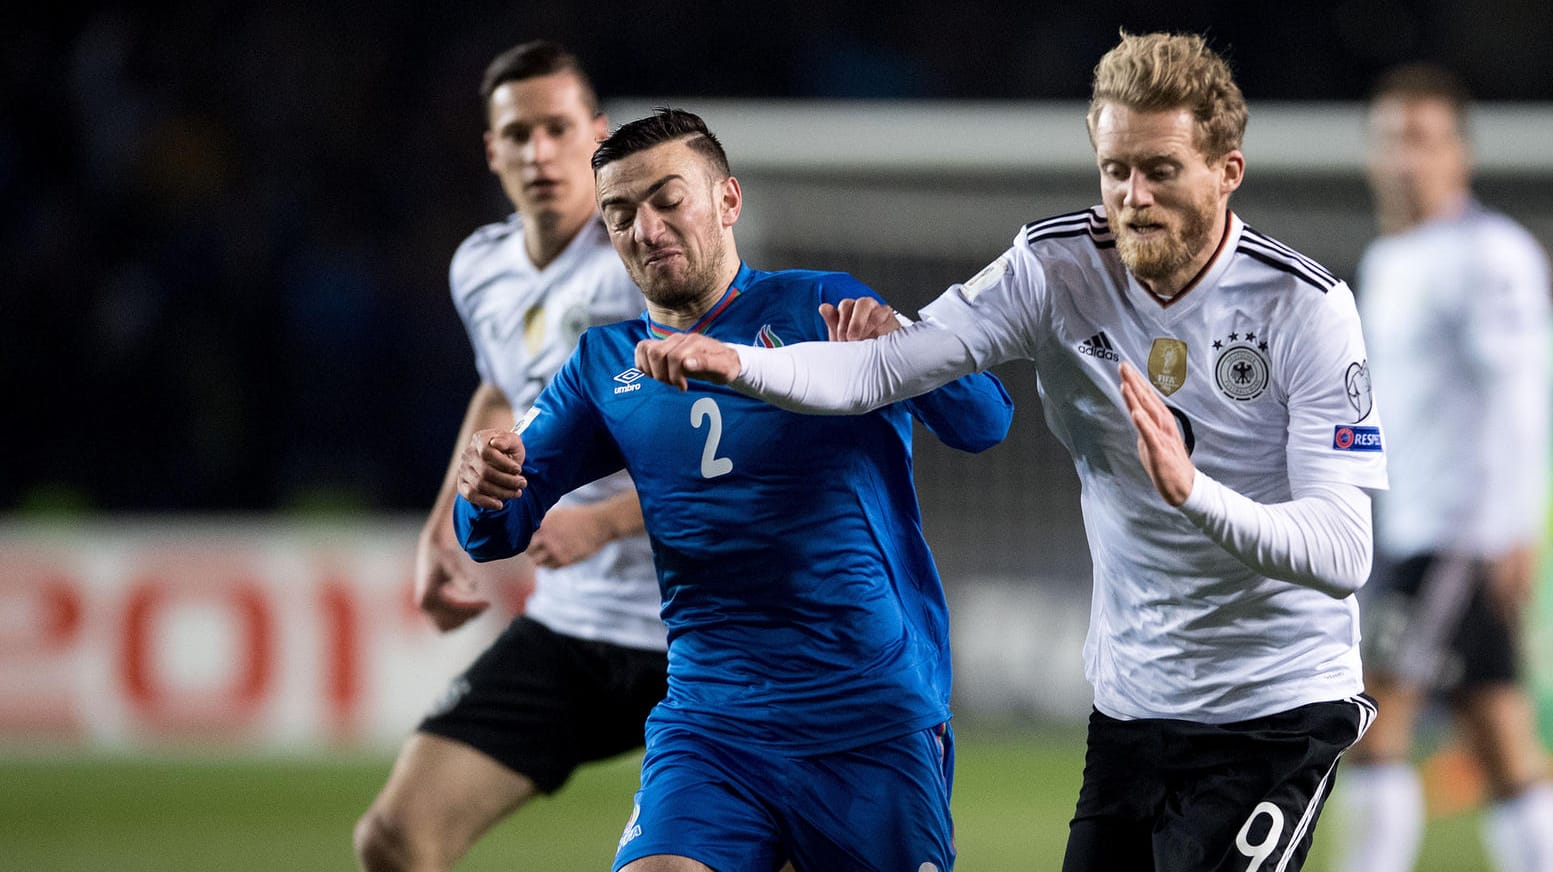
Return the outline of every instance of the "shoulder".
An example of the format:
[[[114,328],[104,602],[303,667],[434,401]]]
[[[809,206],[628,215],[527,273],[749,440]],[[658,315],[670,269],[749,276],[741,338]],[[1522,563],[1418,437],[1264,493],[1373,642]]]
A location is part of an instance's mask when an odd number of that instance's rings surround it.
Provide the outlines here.
[[[1461,220],[1470,229],[1471,245],[1474,253],[1482,263],[1504,268],[1547,270],[1547,256],[1540,242],[1522,225],[1504,213],[1474,205]]]
[[[1024,224],[1015,238],[1015,244],[1035,248],[1086,248],[1096,250],[1114,248],[1115,241],[1108,224],[1103,206],[1097,205],[1087,209],[1045,218]]]
[[[874,296],[872,289],[850,274],[840,271],[797,269],[766,271],[751,269],[752,279],[745,291],[775,292],[789,295],[804,294],[814,295],[824,300],[834,300],[865,295]]]
[[[1299,290],[1324,295],[1346,286],[1341,280],[1319,263],[1272,237],[1245,225],[1235,244],[1234,255],[1241,261],[1240,265],[1261,283],[1290,286]]]
[[[461,289],[467,287],[486,271],[494,258],[499,260],[510,247],[515,245],[522,250],[522,224],[520,216],[515,213],[503,221],[483,225],[463,240],[454,252],[449,271],[450,284],[456,297],[460,296]]]

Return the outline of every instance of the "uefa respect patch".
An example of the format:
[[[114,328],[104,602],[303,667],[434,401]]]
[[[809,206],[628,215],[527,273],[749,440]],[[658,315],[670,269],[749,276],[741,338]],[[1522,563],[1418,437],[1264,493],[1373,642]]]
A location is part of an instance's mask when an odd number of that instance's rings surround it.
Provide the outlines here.
[[[1363,452],[1378,452],[1383,450],[1380,428],[1375,426],[1337,425],[1334,429],[1332,448],[1340,451]]]

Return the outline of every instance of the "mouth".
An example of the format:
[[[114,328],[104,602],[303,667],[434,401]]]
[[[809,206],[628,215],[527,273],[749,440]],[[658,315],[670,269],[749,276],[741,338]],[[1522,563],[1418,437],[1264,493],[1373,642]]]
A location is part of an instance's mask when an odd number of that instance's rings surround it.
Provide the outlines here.
[[[643,264],[644,268],[661,268],[666,266],[670,260],[676,257],[683,257],[682,253],[677,249],[663,249],[651,253],[644,259]]]
[[[558,181],[550,179],[536,179],[525,183],[524,187],[527,191],[533,194],[544,195],[552,194],[558,190],[561,184]]]

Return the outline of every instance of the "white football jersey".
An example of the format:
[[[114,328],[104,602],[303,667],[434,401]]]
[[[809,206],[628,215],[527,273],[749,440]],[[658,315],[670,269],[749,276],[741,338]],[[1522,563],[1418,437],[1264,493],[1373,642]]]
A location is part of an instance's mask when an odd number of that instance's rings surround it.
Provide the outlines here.
[[[1427,551],[1449,550],[1485,558],[1541,536],[1546,518],[1549,471],[1549,413],[1553,390],[1553,368],[1549,368],[1553,313],[1548,262],[1530,233],[1504,216],[1467,202],[1460,213],[1373,241],[1360,263],[1358,291],[1375,381],[1386,401],[1392,491],[1377,500],[1377,545],[1395,559]]]
[[[574,349],[581,334],[587,327],[636,317],[646,308],[642,297],[614,251],[601,221],[589,221],[556,259],[542,270],[536,269],[525,251],[522,220],[516,213],[504,222],[483,226],[464,241],[454,255],[449,273],[453,299],[475,351],[477,368],[483,380],[500,388],[518,415],[527,410]],[[612,541],[589,559],[561,569],[536,569],[536,586],[525,613],[559,633],[636,648],[666,649],[666,631],[659,618],[660,596],[649,540],[643,535]],[[564,497],[559,505],[596,503],[630,487],[630,477],[621,472],[588,485]]]
[[[964,342],[979,368],[1021,357],[1034,359],[1048,425],[1075,458],[1095,583],[1084,659],[1098,710],[1114,718],[1176,718],[1211,723],[1232,722],[1353,695],[1362,690],[1356,601],[1259,575],[1214,542],[1161,498],[1138,459],[1137,437],[1120,392],[1118,364],[1128,360],[1158,388],[1177,420],[1197,468],[1228,487],[1263,504],[1289,501],[1292,480],[1385,488],[1383,436],[1372,399],[1358,315],[1348,287],[1314,262],[1246,226],[1232,213],[1218,251],[1197,280],[1172,300],[1161,302],[1124,269],[1101,207],[1026,225],[1009,250],[964,285],[955,285],[922,312]]]

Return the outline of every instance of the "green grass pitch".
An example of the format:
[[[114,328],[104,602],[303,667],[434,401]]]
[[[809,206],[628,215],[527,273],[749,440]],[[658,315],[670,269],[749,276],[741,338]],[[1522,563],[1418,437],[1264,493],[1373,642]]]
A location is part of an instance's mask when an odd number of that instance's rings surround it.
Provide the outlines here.
[[[7,872],[249,872],[355,869],[350,849],[351,827],[388,773],[389,759],[357,756],[275,759],[59,757],[0,756],[0,870]],[[1058,869],[1082,762],[1082,734],[1071,729],[1002,731],[963,723],[957,728],[958,752],[954,803],[960,872]],[[556,798],[539,801],[495,829],[469,856],[459,870],[607,870],[636,785],[637,758],[629,757],[584,769]],[[1469,872],[1487,869],[1478,846],[1475,817],[1464,816],[1434,822],[1424,848],[1419,872]],[[1308,870],[1326,870],[1320,830]]]

